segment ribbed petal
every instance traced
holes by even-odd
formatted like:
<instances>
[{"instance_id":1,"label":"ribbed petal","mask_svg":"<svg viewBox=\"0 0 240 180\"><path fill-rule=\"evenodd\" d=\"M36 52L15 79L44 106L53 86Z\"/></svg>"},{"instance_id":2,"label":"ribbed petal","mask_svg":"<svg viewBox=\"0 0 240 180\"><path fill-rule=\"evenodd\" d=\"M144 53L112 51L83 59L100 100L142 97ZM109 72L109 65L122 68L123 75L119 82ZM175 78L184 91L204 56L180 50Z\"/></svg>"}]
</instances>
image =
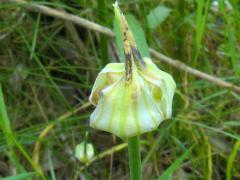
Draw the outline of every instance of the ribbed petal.
<instances>
[{"instance_id":1,"label":"ribbed petal","mask_svg":"<svg viewBox=\"0 0 240 180\"><path fill-rule=\"evenodd\" d=\"M150 85L151 83L152 88L152 92L154 97L155 103L159 105L158 106L159 110L164 114L164 119L170 118L172 113L172 102L174 94L176 87L176 85L171 75L165 72L160 70L149 58L144 58L144 62L145 61L147 65L145 70L141 71L141 74L145 80L149 82Z\"/></svg>"},{"instance_id":2,"label":"ribbed petal","mask_svg":"<svg viewBox=\"0 0 240 180\"><path fill-rule=\"evenodd\" d=\"M159 124L163 119L163 113L159 110L158 106L155 101L155 98L152 92L152 85L135 72L133 80L129 84L125 82L124 76L113 84L102 90L98 104L95 110L90 117L90 125L94 128L110 132L122 138L127 138L153 130L157 128Z\"/></svg>"},{"instance_id":3,"label":"ribbed petal","mask_svg":"<svg viewBox=\"0 0 240 180\"><path fill-rule=\"evenodd\" d=\"M123 76L125 70L124 63L108 63L103 70L99 73L92 89L91 95L90 95L89 99L92 104L96 106L99 99L99 94L102 89L110 85L111 85L118 80Z\"/></svg>"}]
</instances>

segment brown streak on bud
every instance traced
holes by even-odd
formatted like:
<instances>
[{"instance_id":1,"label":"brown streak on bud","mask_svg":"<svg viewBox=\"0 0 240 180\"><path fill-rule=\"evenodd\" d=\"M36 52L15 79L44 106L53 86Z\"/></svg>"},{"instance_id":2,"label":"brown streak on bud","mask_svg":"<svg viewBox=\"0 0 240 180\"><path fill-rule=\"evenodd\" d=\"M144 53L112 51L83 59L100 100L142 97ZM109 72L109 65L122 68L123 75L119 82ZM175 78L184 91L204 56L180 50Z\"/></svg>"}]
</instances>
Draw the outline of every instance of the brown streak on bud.
<instances>
[{"instance_id":1,"label":"brown streak on bud","mask_svg":"<svg viewBox=\"0 0 240 180\"><path fill-rule=\"evenodd\" d=\"M136 46L132 46L131 44L131 50L134 57L134 62L136 63L137 67L144 68L146 67L146 64L143 59L137 47Z\"/></svg>"},{"instance_id":2,"label":"brown streak on bud","mask_svg":"<svg viewBox=\"0 0 240 180\"><path fill-rule=\"evenodd\" d=\"M125 60L126 58L125 68L126 72L125 70L126 75L125 73L126 76L126 79L127 81L131 79L132 79L132 67L131 54L130 53L126 53L125 51Z\"/></svg>"}]
</instances>

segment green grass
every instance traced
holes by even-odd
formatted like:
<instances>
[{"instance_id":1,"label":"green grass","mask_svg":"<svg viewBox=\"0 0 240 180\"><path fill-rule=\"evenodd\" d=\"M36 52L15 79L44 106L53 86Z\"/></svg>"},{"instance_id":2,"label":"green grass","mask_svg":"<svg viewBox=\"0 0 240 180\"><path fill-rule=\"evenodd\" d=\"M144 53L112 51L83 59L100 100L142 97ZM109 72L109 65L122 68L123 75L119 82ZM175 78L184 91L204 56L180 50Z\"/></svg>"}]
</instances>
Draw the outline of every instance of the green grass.
<instances>
[{"instance_id":1,"label":"green grass","mask_svg":"<svg viewBox=\"0 0 240 180\"><path fill-rule=\"evenodd\" d=\"M33 172L28 172L30 173L23 173L18 175L6 177L4 178L1 179L3 180L22 180L29 179L35 176L37 174Z\"/></svg>"},{"instance_id":2,"label":"green grass","mask_svg":"<svg viewBox=\"0 0 240 180\"><path fill-rule=\"evenodd\" d=\"M41 173L39 168L38 165L34 164L32 160L26 151L22 146L17 140L15 137L10 124L11 124L8 118L8 117L4 100L3 95L2 88L0 84L0 127L4 135L4 137L7 143L6 143L8 148L6 153L8 157L12 163L15 168L17 168L18 171L21 172L25 173L25 169L23 165L20 163L19 158L16 153L14 147L16 147L26 159L30 164L34 170L41 175L42 178L45 179L44 175ZM25 174L23 174L23 176L28 176ZM15 178L13 177L12 177L13 179Z\"/></svg>"},{"instance_id":3,"label":"green grass","mask_svg":"<svg viewBox=\"0 0 240 180\"><path fill-rule=\"evenodd\" d=\"M97 155L123 142L107 133L97 131L89 127L89 117L94 107L86 108L60 122L57 119L67 112L73 111L78 107L87 102L94 80L105 63L125 60L122 51L118 52L116 47L121 47L120 38L117 32L117 42L101 35L79 26L73 26L77 33L78 38L74 38L64 22L38 13L21 10L17 4L3 4L0 8L0 43L0 178L17 178L21 176L36 175L39 170L37 165L32 162L33 149L40 133L53 122L56 126L42 142L40 153L40 166L46 179L72 179L79 175L82 164L74 158L74 147L83 140L85 132L89 130L89 141L93 143ZM157 130L151 133L141 136L141 148L143 179L155 179L171 175L172 179L209 179L221 180L240 179L239 148L240 118L240 97L237 93L218 87L206 81L196 78L153 59L159 68L172 74L177 84L177 91L174 98L172 119L164 121ZM210 74L220 77L239 86L239 49L240 45L239 20L240 11L236 0L230 0L233 6L232 10L228 11L221 0L219 11L215 13L211 7L211 1L163 1L151 0L133 1L120 1L120 6L123 12L128 15L128 20L134 32L139 47L143 56L149 56L147 46L151 47L168 56L179 59L188 65ZM105 0L103 5L98 1L69 1L65 0L57 1L44 1L34 2L67 11L106 26L113 29L113 1ZM88 174L91 179L129 179L127 152L126 146L123 151L118 151L97 160L88 166ZM159 6L169 8L169 14L151 29L148 21L151 21L150 14Z\"/></svg>"},{"instance_id":4,"label":"green grass","mask_svg":"<svg viewBox=\"0 0 240 180\"><path fill-rule=\"evenodd\" d=\"M200 0L198 1L197 2L197 9L196 29L196 49L193 61L193 66L195 67L197 62L200 51L203 50L202 47L202 41L206 24L207 16L208 18L208 13L210 5L211 0L203 1L205 0Z\"/></svg>"},{"instance_id":5,"label":"green grass","mask_svg":"<svg viewBox=\"0 0 240 180\"><path fill-rule=\"evenodd\" d=\"M8 117L4 100L1 84L0 85L0 127L4 135L4 141L5 139L7 146L7 150L6 148L7 155L12 163L18 170L20 172L25 172L25 170L24 168L19 161L19 159L16 154L13 147L15 144L13 139L14 137Z\"/></svg>"}]
</instances>

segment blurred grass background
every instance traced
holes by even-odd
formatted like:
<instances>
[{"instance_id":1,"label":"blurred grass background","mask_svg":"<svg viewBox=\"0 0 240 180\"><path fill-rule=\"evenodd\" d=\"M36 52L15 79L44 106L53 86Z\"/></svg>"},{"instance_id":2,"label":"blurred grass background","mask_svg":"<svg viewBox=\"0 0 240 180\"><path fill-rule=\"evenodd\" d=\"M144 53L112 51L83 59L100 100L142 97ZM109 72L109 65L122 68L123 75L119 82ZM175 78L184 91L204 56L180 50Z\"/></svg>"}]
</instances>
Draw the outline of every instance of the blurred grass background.
<instances>
[{"instance_id":1,"label":"blurred grass background","mask_svg":"<svg viewBox=\"0 0 240 180\"><path fill-rule=\"evenodd\" d=\"M17 3L0 3L0 79L2 90L0 88L0 177L6 177L11 176L16 179L23 179L30 178L37 173L44 179L85 179L80 170L83 165L74 158L74 147L84 139L85 132L89 131L89 141L93 143L96 155L110 149L109 155L98 159L89 165L88 172L91 179L129 179L127 151L123 145L120 151L115 152L112 148L124 142L110 134L89 128L89 116L94 107L88 105L88 97L97 74L108 62L121 62L121 53L117 51L115 40L82 27L48 16L39 13L28 11ZM240 179L239 149L240 143L240 95L235 92L219 87L164 64L159 61L154 61L160 68L172 74L177 84L177 91L174 98L172 119L162 122L157 131L141 136L142 142L141 148L143 165L144 179L174 179L178 180L193 179L209 180ZM128 21L139 23L145 33L146 39L149 46L170 57L178 59L190 66L240 86L240 62L239 57L240 43L240 8L239 1L235 0L227 1L195 0L135 0L127 1L121 0L119 4L123 12L129 16ZM112 5L114 1L106 0L53 0L49 1L41 0L33 3L44 5L82 17L113 29L113 22L114 18ZM41 140L41 148L36 151L34 147L41 132L48 126L53 126L51 132ZM36 152L40 154L39 164L34 160Z\"/></svg>"}]
</instances>

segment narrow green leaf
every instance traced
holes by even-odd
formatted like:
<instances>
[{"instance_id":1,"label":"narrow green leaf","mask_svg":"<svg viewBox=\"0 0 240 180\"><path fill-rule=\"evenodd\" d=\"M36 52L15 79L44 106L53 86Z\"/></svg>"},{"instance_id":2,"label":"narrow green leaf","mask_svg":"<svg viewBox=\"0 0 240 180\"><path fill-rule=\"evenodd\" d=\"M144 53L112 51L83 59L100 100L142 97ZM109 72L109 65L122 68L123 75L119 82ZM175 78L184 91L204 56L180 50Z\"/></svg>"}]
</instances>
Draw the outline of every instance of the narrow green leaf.
<instances>
[{"instance_id":1,"label":"narrow green leaf","mask_svg":"<svg viewBox=\"0 0 240 180\"><path fill-rule=\"evenodd\" d=\"M4 98L1 85L0 83L0 128L4 129L4 132L7 133L7 132L9 133L11 131L10 124L7 114L6 107L5 108Z\"/></svg>"},{"instance_id":2,"label":"narrow green leaf","mask_svg":"<svg viewBox=\"0 0 240 180\"><path fill-rule=\"evenodd\" d=\"M233 121L228 121L224 123L224 126L228 126L239 127L240 125L240 118L239 120Z\"/></svg>"},{"instance_id":3,"label":"narrow green leaf","mask_svg":"<svg viewBox=\"0 0 240 180\"><path fill-rule=\"evenodd\" d=\"M144 32L139 23L133 15L129 14L126 17L127 20L132 31L138 48L143 58L144 57L150 57L150 56L147 43Z\"/></svg>"},{"instance_id":4,"label":"narrow green leaf","mask_svg":"<svg viewBox=\"0 0 240 180\"><path fill-rule=\"evenodd\" d=\"M185 120L177 118L172 118L173 120L177 120L177 121L186 123L200 127L210 130L213 132L219 133L232 138L238 140L240 140L240 136L237 134L233 134L222 130L214 127L209 126L205 124L191 121L187 120Z\"/></svg>"},{"instance_id":5,"label":"narrow green leaf","mask_svg":"<svg viewBox=\"0 0 240 180\"><path fill-rule=\"evenodd\" d=\"M144 32L143 30L134 16L130 15L127 15L126 18L133 34L138 48L143 58L144 57L150 57L149 50L148 52L148 47ZM114 23L114 31L116 35L116 40L117 48L119 51L120 61L123 62L124 62L125 58L124 54L124 50L123 43L120 30L120 26L117 20L115 18Z\"/></svg>"},{"instance_id":6,"label":"narrow green leaf","mask_svg":"<svg viewBox=\"0 0 240 180\"><path fill-rule=\"evenodd\" d=\"M196 51L195 56L193 60L193 66L197 65L196 64L197 59L200 53L200 52L202 45L202 41L205 29L206 23L206 21L208 17L208 13L210 6L210 0L205 1L203 0L199 0L197 4L197 14L196 33Z\"/></svg>"},{"instance_id":7,"label":"narrow green leaf","mask_svg":"<svg viewBox=\"0 0 240 180\"><path fill-rule=\"evenodd\" d=\"M123 62L125 61L124 50L123 44L121 36L120 27L119 23L116 19L115 17L114 22L115 23L113 23L116 41L118 52L119 50L120 61Z\"/></svg>"},{"instance_id":8,"label":"narrow green leaf","mask_svg":"<svg viewBox=\"0 0 240 180\"><path fill-rule=\"evenodd\" d=\"M169 179L178 167L182 164L183 160L187 158L190 154L191 151L195 145L194 144L191 148L184 152L184 154L179 157L175 162L168 167L158 179L159 180L164 180Z\"/></svg>"},{"instance_id":9,"label":"narrow green leaf","mask_svg":"<svg viewBox=\"0 0 240 180\"><path fill-rule=\"evenodd\" d=\"M236 156L240 147L240 141L238 140L235 144L231 153L228 159L226 171L226 180L231 180L232 178L232 171L234 162L236 158Z\"/></svg>"},{"instance_id":10,"label":"narrow green leaf","mask_svg":"<svg viewBox=\"0 0 240 180\"><path fill-rule=\"evenodd\" d=\"M18 159L18 157L15 152L13 146L16 145L16 146L28 161L37 172L41 175L44 180L45 178L41 172L39 167L34 163L24 148L17 140L14 136L10 126L10 123L8 118L5 104L2 91L1 84L0 85L0 128L3 132L5 134L4 139L5 137L9 150L9 157L14 165L19 169L19 172L24 172L25 174L25 170L24 168L20 163Z\"/></svg>"},{"instance_id":11,"label":"narrow green leaf","mask_svg":"<svg viewBox=\"0 0 240 180\"><path fill-rule=\"evenodd\" d=\"M30 58L31 60L33 58L33 54L35 53L36 44L39 30L40 22L41 18L41 14L39 13L37 17L36 24L35 22L35 27L34 31L33 36L32 44L30 52L31 53Z\"/></svg>"},{"instance_id":12,"label":"narrow green leaf","mask_svg":"<svg viewBox=\"0 0 240 180\"><path fill-rule=\"evenodd\" d=\"M56 180L56 175L55 174L54 167L52 159L52 153L49 149L48 154L48 163L50 168L51 180Z\"/></svg>"},{"instance_id":13,"label":"narrow green leaf","mask_svg":"<svg viewBox=\"0 0 240 180\"><path fill-rule=\"evenodd\" d=\"M1 178L1 180L25 180L34 176L35 175L37 174L34 172L29 172L27 173L23 173L18 175L6 177L5 178Z\"/></svg>"},{"instance_id":14,"label":"narrow green leaf","mask_svg":"<svg viewBox=\"0 0 240 180\"><path fill-rule=\"evenodd\" d=\"M158 6L152 10L151 11L148 15L147 20L148 18L148 24L149 28L153 30L158 26L169 16L171 9L167 8L169 7L163 6Z\"/></svg>"},{"instance_id":15,"label":"narrow green leaf","mask_svg":"<svg viewBox=\"0 0 240 180\"><path fill-rule=\"evenodd\" d=\"M13 138L13 134L11 129L11 125L8 117L5 103L4 98L4 97L3 93L2 88L0 83L0 131L1 129L4 135L4 139L6 140L8 149L8 157L9 157L12 164L18 168L16 169L20 172L24 172L25 171L23 166L20 163L16 154L15 153L13 146L14 146Z\"/></svg>"}]
</instances>

